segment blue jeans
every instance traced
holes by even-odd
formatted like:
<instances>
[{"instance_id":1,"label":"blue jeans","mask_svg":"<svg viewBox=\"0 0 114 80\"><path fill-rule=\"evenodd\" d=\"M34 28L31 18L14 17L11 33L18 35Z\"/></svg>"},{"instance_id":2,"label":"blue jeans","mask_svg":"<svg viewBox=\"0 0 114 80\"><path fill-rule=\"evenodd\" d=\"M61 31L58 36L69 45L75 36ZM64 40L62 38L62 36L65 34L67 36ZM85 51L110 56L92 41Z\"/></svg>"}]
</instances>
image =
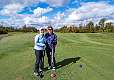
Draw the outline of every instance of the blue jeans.
<instances>
[{"instance_id":1,"label":"blue jeans","mask_svg":"<svg viewBox=\"0 0 114 80\"><path fill-rule=\"evenodd\" d=\"M39 70L42 70L43 66L42 68L43 62L42 58L43 60L43 50L35 50L36 61L35 64L35 68L34 72L39 72Z\"/></svg>"},{"instance_id":2,"label":"blue jeans","mask_svg":"<svg viewBox=\"0 0 114 80\"><path fill-rule=\"evenodd\" d=\"M47 57L48 59L48 63L51 68L56 67L56 63L55 56L53 54L53 57L54 63L52 67L51 62L51 55L52 49L48 48L46 48ZM55 47L54 49L54 53L55 55Z\"/></svg>"}]
</instances>

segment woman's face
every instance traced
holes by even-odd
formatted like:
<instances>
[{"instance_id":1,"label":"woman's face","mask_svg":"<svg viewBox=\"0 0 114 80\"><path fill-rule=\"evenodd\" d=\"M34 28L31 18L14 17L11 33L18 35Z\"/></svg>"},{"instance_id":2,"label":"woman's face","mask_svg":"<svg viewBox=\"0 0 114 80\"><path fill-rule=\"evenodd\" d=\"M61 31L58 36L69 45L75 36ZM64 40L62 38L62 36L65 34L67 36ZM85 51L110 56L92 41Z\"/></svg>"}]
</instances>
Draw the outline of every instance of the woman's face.
<instances>
[{"instance_id":1,"label":"woman's face","mask_svg":"<svg viewBox=\"0 0 114 80\"><path fill-rule=\"evenodd\" d=\"M44 33L44 29L41 29L40 33Z\"/></svg>"},{"instance_id":2,"label":"woman's face","mask_svg":"<svg viewBox=\"0 0 114 80\"><path fill-rule=\"evenodd\" d=\"M48 33L52 33L53 31L53 29L48 29Z\"/></svg>"},{"instance_id":3,"label":"woman's face","mask_svg":"<svg viewBox=\"0 0 114 80\"><path fill-rule=\"evenodd\" d=\"M38 33L43 34L44 33L44 29L40 29L42 30L38 31Z\"/></svg>"}]
</instances>

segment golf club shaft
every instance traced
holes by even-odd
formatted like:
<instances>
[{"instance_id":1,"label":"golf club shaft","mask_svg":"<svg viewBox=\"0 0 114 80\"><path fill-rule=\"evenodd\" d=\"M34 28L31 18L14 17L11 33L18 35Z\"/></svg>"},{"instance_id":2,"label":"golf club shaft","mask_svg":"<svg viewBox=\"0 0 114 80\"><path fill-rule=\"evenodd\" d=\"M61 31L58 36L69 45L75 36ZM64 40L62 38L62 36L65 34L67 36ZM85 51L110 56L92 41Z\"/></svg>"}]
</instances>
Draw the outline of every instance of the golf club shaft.
<instances>
[{"instance_id":1,"label":"golf club shaft","mask_svg":"<svg viewBox=\"0 0 114 80\"><path fill-rule=\"evenodd\" d=\"M52 47L51 58L51 65L53 69L54 66L54 49L52 45Z\"/></svg>"}]
</instances>

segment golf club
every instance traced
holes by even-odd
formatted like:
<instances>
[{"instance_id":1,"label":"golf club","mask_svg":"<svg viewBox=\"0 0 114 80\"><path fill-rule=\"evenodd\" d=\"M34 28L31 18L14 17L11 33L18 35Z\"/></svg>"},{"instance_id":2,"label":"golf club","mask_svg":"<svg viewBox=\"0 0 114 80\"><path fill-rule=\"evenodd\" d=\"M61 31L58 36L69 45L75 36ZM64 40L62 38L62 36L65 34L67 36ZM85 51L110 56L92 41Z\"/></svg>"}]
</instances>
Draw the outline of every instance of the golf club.
<instances>
[{"instance_id":1,"label":"golf club","mask_svg":"<svg viewBox=\"0 0 114 80\"><path fill-rule=\"evenodd\" d=\"M54 49L52 44L52 48L51 57L51 66L52 68L51 73L50 77L51 75L51 80L56 80L56 72L54 68L53 70L54 64Z\"/></svg>"}]
</instances>

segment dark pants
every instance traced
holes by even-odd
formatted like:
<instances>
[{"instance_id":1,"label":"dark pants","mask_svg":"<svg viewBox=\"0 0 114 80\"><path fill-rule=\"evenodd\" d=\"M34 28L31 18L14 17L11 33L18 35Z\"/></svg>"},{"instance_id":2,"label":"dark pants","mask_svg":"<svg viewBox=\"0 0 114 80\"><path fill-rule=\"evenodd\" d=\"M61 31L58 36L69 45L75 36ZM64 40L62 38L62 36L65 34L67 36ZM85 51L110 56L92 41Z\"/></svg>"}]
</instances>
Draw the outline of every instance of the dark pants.
<instances>
[{"instance_id":1,"label":"dark pants","mask_svg":"<svg viewBox=\"0 0 114 80\"><path fill-rule=\"evenodd\" d=\"M43 60L43 50L35 50L36 61L35 64L35 68L34 72L39 72L39 70L42 70Z\"/></svg>"},{"instance_id":2,"label":"dark pants","mask_svg":"<svg viewBox=\"0 0 114 80\"><path fill-rule=\"evenodd\" d=\"M48 61L49 66L51 67L55 67L56 66L56 62L55 57L53 54L53 58L54 62L53 66L51 64L51 57L52 49L48 48L46 48L46 50ZM55 47L54 49L54 53L55 55Z\"/></svg>"}]
</instances>

